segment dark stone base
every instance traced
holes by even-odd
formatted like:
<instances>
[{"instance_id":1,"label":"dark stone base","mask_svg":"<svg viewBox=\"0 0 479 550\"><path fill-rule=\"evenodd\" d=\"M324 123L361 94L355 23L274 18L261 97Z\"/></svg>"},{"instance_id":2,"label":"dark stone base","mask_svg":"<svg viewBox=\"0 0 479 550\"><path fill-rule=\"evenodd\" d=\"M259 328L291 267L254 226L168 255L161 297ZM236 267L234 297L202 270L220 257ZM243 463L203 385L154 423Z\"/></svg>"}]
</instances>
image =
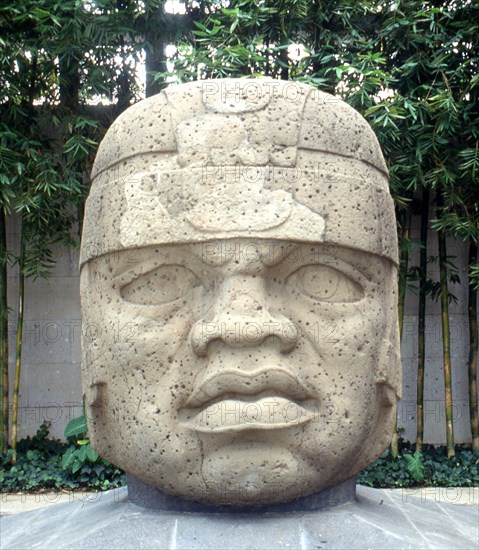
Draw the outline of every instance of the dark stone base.
<instances>
[{"instance_id":1,"label":"dark stone base","mask_svg":"<svg viewBox=\"0 0 479 550\"><path fill-rule=\"evenodd\" d=\"M314 494L296 499L285 503L241 506L227 505L213 505L191 501L167 494L155 488L128 474L127 478L128 488L128 502L153 510L165 512L176 512L224 514L250 514L273 513L306 512L328 509L338 505L354 501L356 493L356 485L354 477L337 485Z\"/></svg>"}]
</instances>

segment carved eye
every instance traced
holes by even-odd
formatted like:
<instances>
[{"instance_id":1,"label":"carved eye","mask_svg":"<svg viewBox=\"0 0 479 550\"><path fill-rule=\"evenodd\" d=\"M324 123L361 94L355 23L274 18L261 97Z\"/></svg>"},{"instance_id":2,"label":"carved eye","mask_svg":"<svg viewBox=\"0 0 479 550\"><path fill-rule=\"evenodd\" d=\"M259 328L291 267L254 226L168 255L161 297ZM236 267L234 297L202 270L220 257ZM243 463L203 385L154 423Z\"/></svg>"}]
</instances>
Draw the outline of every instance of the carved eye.
<instances>
[{"instance_id":1,"label":"carved eye","mask_svg":"<svg viewBox=\"0 0 479 550\"><path fill-rule=\"evenodd\" d=\"M193 272L184 266L176 265L163 265L151 271L141 275L121 288L120 293L124 299L134 303L146 305L159 305L169 303L186 295L188 291L200 284L199 280Z\"/></svg>"},{"instance_id":2,"label":"carved eye","mask_svg":"<svg viewBox=\"0 0 479 550\"><path fill-rule=\"evenodd\" d=\"M343 273L331 267L325 265L316 264L303 266L291 275L288 280L288 284L292 284L302 293L316 300L326 302L345 303L359 301L363 296L363 290L361 286Z\"/></svg>"}]
</instances>

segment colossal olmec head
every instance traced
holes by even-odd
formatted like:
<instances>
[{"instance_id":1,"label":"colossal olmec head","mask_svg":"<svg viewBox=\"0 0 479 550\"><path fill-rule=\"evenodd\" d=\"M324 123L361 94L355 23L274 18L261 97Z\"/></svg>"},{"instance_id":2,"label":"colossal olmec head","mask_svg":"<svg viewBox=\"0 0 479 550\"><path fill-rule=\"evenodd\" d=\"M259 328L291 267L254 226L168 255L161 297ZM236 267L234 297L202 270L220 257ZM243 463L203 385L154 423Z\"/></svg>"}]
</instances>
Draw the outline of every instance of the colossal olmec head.
<instances>
[{"instance_id":1,"label":"colossal olmec head","mask_svg":"<svg viewBox=\"0 0 479 550\"><path fill-rule=\"evenodd\" d=\"M101 143L92 173L92 187L86 206L82 240L81 287L83 322L89 329L83 343L83 379L90 433L95 450L138 478L168 493L203 502L234 504L281 502L315 492L351 477L387 447L393 428L400 383L396 306L397 243L394 210L388 188L387 171L376 137L364 119L344 102L306 85L268 79L228 79L195 82L170 88L131 107L116 120Z\"/></svg>"}]
</instances>

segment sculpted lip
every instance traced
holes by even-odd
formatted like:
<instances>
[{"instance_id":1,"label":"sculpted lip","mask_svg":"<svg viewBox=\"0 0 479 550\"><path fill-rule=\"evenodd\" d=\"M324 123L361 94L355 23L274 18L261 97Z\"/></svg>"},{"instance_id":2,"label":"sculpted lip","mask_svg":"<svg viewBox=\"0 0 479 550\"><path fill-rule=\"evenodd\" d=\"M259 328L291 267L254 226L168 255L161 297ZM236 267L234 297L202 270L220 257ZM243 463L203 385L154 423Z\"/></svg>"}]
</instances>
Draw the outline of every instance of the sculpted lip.
<instances>
[{"instance_id":1,"label":"sculpted lip","mask_svg":"<svg viewBox=\"0 0 479 550\"><path fill-rule=\"evenodd\" d=\"M238 372L223 372L203 381L186 402L186 407L179 410L179 419L182 424L195 431L210 433L232 432L256 429L280 429L299 425L309 421L314 417L314 413L307 407L311 396L303 384L291 373L283 369L273 368L250 373Z\"/></svg>"},{"instance_id":2,"label":"sculpted lip","mask_svg":"<svg viewBox=\"0 0 479 550\"><path fill-rule=\"evenodd\" d=\"M314 413L303 406L289 399L278 396L263 397L255 400L244 400L245 396L237 396L229 397L196 410L183 409L179 411L180 422L192 430L201 432L210 433L234 432L246 430L252 430L281 429L299 425L314 419Z\"/></svg>"},{"instance_id":3,"label":"sculpted lip","mask_svg":"<svg viewBox=\"0 0 479 550\"><path fill-rule=\"evenodd\" d=\"M186 403L186 407L196 407L210 403L219 397L228 393L232 393L244 395L255 395L268 390L284 394L295 400L303 400L312 397L306 387L295 375L284 368L271 367L249 372L234 370L226 370L201 380Z\"/></svg>"}]
</instances>

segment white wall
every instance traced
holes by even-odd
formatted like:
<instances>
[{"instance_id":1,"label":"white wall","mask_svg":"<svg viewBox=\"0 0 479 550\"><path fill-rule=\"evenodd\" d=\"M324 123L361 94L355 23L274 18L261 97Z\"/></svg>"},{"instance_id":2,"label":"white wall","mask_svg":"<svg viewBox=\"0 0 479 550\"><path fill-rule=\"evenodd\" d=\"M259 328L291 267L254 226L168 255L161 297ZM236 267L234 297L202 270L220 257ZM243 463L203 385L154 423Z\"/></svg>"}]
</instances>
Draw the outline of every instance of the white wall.
<instances>
[{"instance_id":1,"label":"white wall","mask_svg":"<svg viewBox=\"0 0 479 550\"><path fill-rule=\"evenodd\" d=\"M62 437L64 428L69 419L81 414L81 398L80 351L81 329L79 300L78 253L58 246L55 251L57 263L49 280L28 281L26 287L25 313L19 418L19 436L33 435L44 420L51 420L51 437ZM442 338L440 306L428 300L426 328L425 421L425 441L437 444L445 443L444 392L442 369ZM455 405L455 435L457 443L470 442L470 436L467 382L468 333L467 314L467 287L463 284L451 288L459 303L450 305L451 329L451 346L453 373L453 393ZM403 398L399 405L398 425L405 429L404 437L414 441L416 430L417 309L417 297L409 293L406 302L402 349L404 373L403 380ZM18 275L17 268L9 271L9 304L12 309L9 326L10 386L12 395L15 357L15 340ZM467 248L461 241L450 241L447 254L458 257L453 261L460 267L461 281L466 282ZM15 224L8 225L8 249L19 241ZM438 255L435 234L431 232L428 255ZM413 238L419 238L419 219L413 221ZM418 265L418 253L416 248L409 265ZM430 266L430 274L438 280L438 266Z\"/></svg>"},{"instance_id":2,"label":"white wall","mask_svg":"<svg viewBox=\"0 0 479 550\"><path fill-rule=\"evenodd\" d=\"M56 264L49 281L42 279L28 280L25 289L25 300L23 344L19 407L19 436L33 435L45 419L51 421L51 429L50 433L52 437L63 437L63 430L68 421L82 413L82 398L80 364L80 342L81 331L78 276L78 254L58 245L55 250ZM13 388L15 360L15 341L18 295L18 270L15 266L8 272L8 299L11 310L9 317L10 396L13 396ZM7 228L7 246L11 251L15 251L14 245L19 242L17 224L10 223Z\"/></svg>"}]
</instances>

